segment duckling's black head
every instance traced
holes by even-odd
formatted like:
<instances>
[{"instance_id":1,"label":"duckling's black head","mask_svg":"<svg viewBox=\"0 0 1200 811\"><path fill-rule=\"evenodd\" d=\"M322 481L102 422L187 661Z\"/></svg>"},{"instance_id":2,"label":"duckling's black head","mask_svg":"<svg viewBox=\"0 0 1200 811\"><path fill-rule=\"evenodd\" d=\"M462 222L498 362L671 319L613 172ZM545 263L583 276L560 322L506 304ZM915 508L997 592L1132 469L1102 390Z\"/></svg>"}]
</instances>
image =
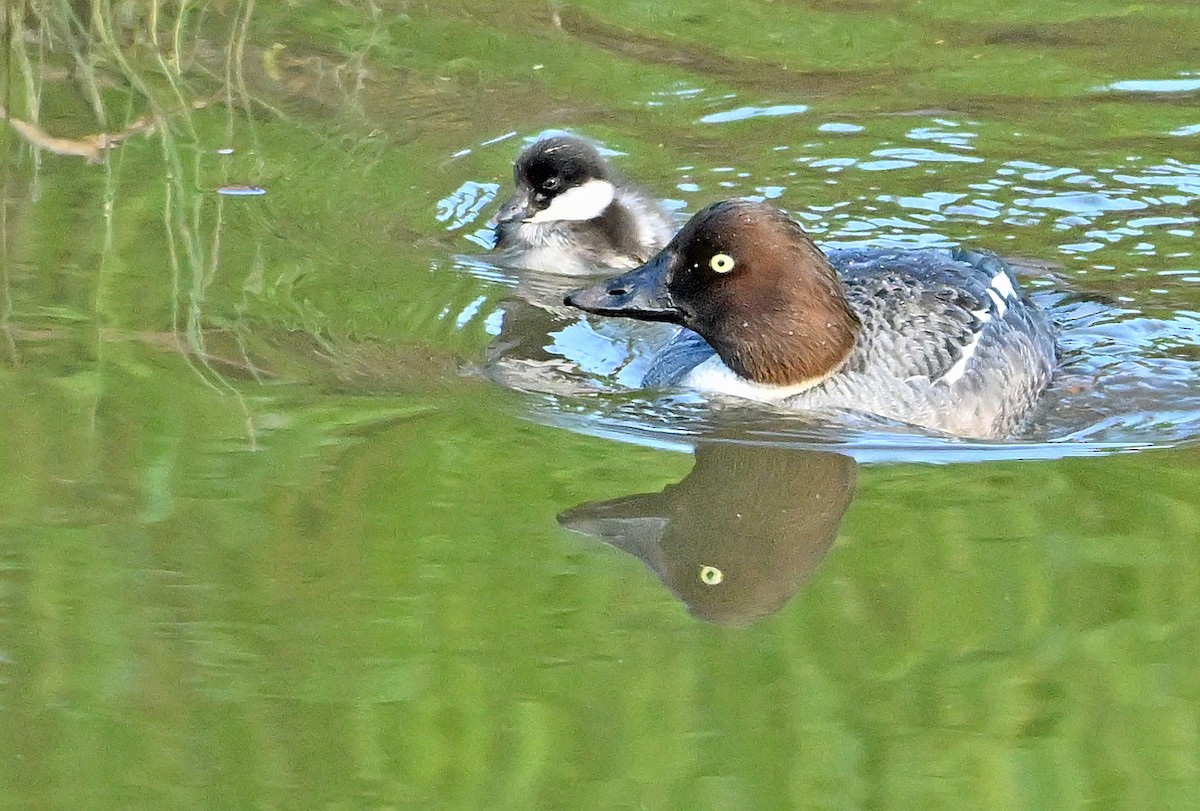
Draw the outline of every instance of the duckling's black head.
<instances>
[{"instance_id":1,"label":"duckling's black head","mask_svg":"<svg viewBox=\"0 0 1200 811\"><path fill-rule=\"evenodd\" d=\"M535 222L582 221L598 218L615 199L617 177L597 149L585 140L574 136L564 135L544 138L525 149L518 158L514 167L515 192L496 215L495 222L501 224L514 221Z\"/></svg>"},{"instance_id":2,"label":"duckling's black head","mask_svg":"<svg viewBox=\"0 0 1200 811\"><path fill-rule=\"evenodd\" d=\"M580 138L572 136L552 136L538 141L522 152L514 166L514 180L519 185L525 184L532 188L551 192L582 185L591 180L610 180L612 171L595 146Z\"/></svg>"}]
</instances>

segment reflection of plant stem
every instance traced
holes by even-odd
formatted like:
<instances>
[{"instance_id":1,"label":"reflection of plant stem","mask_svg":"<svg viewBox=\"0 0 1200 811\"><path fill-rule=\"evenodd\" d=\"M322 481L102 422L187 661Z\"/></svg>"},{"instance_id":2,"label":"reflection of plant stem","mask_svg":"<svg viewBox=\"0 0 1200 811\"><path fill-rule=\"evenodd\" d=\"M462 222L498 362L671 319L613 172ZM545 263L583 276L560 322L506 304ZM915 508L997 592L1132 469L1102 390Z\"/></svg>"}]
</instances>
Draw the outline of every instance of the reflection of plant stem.
<instances>
[{"instance_id":1,"label":"reflection of plant stem","mask_svg":"<svg viewBox=\"0 0 1200 811\"><path fill-rule=\"evenodd\" d=\"M6 52L16 59L19 65L20 73L25 85L25 95L32 118L36 121L37 111L39 107L38 100L40 96L35 80L35 76L24 39L20 34L13 35L13 31L20 32L24 28L18 24L23 22L24 2L16 3L11 9L6 27L10 35L6 43ZM44 32L40 32L39 41L44 40Z\"/></svg>"},{"instance_id":2,"label":"reflection of plant stem","mask_svg":"<svg viewBox=\"0 0 1200 811\"><path fill-rule=\"evenodd\" d=\"M105 159L103 163L105 175L104 182L103 205L104 239L97 270L95 288L94 307L96 311L96 345L94 350L99 372L98 378L102 386L105 379L107 341L104 336L105 327L116 326L119 317L109 311L110 303L107 293L114 250L114 209L117 196L116 183L113 173L111 160ZM96 390L92 415L94 428L103 388Z\"/></svg>"},{"instance_id":3,"label":"reflection of plant stem","mask_svg":"<svg viewBox=\"0 0 1200 811\"><path fill-rule=\"evenodd\" d=\"M16 344L11 331L10 322L13 308L9 274L9 256L7 202L10 198L11 172L9 158L8 129L0 127L0 160L3 164L0 185L0 296L0 330L3 334L10 362L15 364L17 360ZM8 53L7 42L13 29L7 25L5 39L6 53ZM8 101L8 84L6 80L4 90L5 102ZM5 76L10 75L6 69Z\"/></svg>"},{"instance_id":4,"label":"reflection of plant stem","mask_svg":"<svg viewBox=\"0 0 1200 811\"><path fill-rule=\"evenodd\" d=\"M173 41L172 50L174 66L176 71L182 71L182 66L180 62L181 55L184 47L184 21L189 13L188 6L190 5L189 0L181 0L177 14L173 31Z\"/></svg>"},{"instance_id":5,"label":"reflection of plant stem","mask_svg":"<svg viewBox=\"0 0 1200 811\"><path fill-rule=\"evenodd\" d=\"M203 152L190 112L208 101L195 102L182 72L187 38L186 21L196 5L189 0L173 3L151 0L142 19L147 24L158 69L147 72L119 45L117 12L108 1L78 4L57 0L29 4L26 0L11 0L4 5L6 55L18 68L5 74L22 76L25 98L24 119L10 118L7 124L33 147L34 183L39 176L43 151L81 156L105 166L103 246L95 284L94 304L98 330L97 358L103 354L110 328L120 316L114 282L117 233L115 223L120 163L114 161L112 147L131 134L158 134L164 173L163 219L169 259L171 326L183 356L208 387L234 393L246 414L248 433L253 443L253 428L246 402L223 375L213 367L206 347L205 306L207 293L219 271L223 201L218 197L211 237L207 235L204 217L207 198L201 184ZM108 116L98 90L97 71L108 64L146 110L144 116L113 135L105 132L76 139L55 137L37 124L43 82L50 73L41 59L32 58L22 35L32 27L41 49L64 47L73 63L75 76L103 128ZM241 61L254 8L254 0L241 0L237 24L226 43L227 63L223 94L228 107L233 108L231 89L235 75L242 87ZM5 327L10 309L5 262L3 300L0 304L0 327ZM159 31L170 31L169 48L160 44ZM5 119L11 107L7 99L0 99ZM7 257L7 231L0 249ZM6 145L9 127L0 125ZM86 23L79 18L90 9ZM191 161L183 155L190 148ZM0 218L0 230L8 223Z\"/></svg>"},{"instance_id":6,"label":"reflection of plant stem","mask_svg":"<svg viewBox=\"0 0 1200 811\"><path fill-rule=\"evenodd\" d=\"M4 336L10 362L16 363L15 342L11 334L10 321L12 310L12 304L8 271L9 264L8 223L7 215L11 175L10 171L8 133L6 128L0 127L0 211L0 292L4 298L0 302L0 331ZM12 17L7 17L3 20L1 41L4 47L5 63L3 67L3 95L0 99L0 108L6 110L11 103L10 95L10 78L12 74L11 65L7 62L12 53L11 42L14 29Z\"/></svg>"},{"instance_id":7,"label":"reflection of plant stem","mask_svg":"<svg viewBox=\"0 0 1200 811\"><path fill-rule=\"evenodd\" d=\"M31 10L39 20L41 31L40 42L45 43L48 39L56 37L66 43L65 49L73 61L76 81L82 80L81 91L91 106L99 126L106 127L107 116L99 91L94 62L85 52L87 48L76 33L85 34L87 27L67 2L37 4ZM93 16L101 16L97 9Z\"/></svg>"},{"instance_id":8,"label":"reflection of plant stem","mask_svg":"<svg viewBox=\"0 0 1200 811\"><path fill-rule=\"evenodd\" d=\"M225 84L227 91L227 101L231 109L233 105L232 91L235 81L247 113L251 112L248 104L243 66L243 62L250 19L254 8L254 0L245 0L234 26L234 33L229 39L226 50L226 71Z\"/></svg>"},{"instance_id":9,"label":"reflection of plant stem","mask_svg":"<svg viewBox=\"0 0 1200 811\"><path fill-rule=\"evenodd\" d=\"M17 348L10 324L12 312L12 300L8 270L8 250L7 233L8 225L6 215L0 210L0 287L2 287L2 301L0 301L0 331L4 336L4 343L10 363L16 364L18 360ZM7 195L8 184L7 169L4 181L4 190Z\"/></svg>"},{"instance_id":10,"label":"reflection of plant stem","mask_svg":"<svg viewBox=\"0 0 1200 811\"><path fill-rule=\"evenodd\" d=\"M103 15L95 15L95 28L98 35L131 83L147 101L162 125L159 129L162 151L167 170L167 189L166 224L168 241L171 245L173 267L178 271L179 252L175 243L176 234L180 234L187 265L191 270L192 280L186 330L189 345L195 354L202 359L205 355L203 336L198 324L199 311L203 297L203 252L198 235L200 231L200 205L198 200L191 205L193 223L190 225L182 202L187 199L183 184L184 171L171 125L165 120L154 93L128 62L118 47ZM189 106L181 89L177 70L172 68L158 48L158 59L164 77L169 83L177 101L184 107ZM199 188L199 151L195 155L192 175L194 188ZM194 142L199 141L189 118L183 117ZM173 328L178 334L179 326L177 312L173 301ZM170 206L172 196L176 198L177 206Z\"/></svg>"},{"instance_id":11,"label":"reflection of plant stem","mask_svg":"<svg viewBox=\"0 0 1200 811\"><path fill-rule=\"evenodd\" d=\"M33 67L26 48L24 39L19 32L23 31L24 15L24 0L11 8L6 27L10 34L5 51L16 59L25 87L26 108L32 121L36 123L40 106L40 94ZM34 169L34 185L32 193L36 197L40 195L37 179L40 175L41 155L35 150L33 157ZM39 41L45 38L44 23L39 26ZM7 118L12 105L5 104L5 118Z\"/></svg>"}]
</instances>

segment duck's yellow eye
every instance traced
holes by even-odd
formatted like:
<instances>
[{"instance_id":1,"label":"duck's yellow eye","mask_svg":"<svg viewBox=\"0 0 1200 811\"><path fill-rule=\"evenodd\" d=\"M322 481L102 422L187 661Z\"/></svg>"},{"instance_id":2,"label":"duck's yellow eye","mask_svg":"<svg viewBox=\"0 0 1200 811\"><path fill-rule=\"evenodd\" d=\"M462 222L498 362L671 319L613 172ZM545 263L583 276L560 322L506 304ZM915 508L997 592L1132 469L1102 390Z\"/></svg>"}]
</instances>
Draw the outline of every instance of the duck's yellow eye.
<instances>
[{"instance_id":1,"label":"duck's yellow eye","mask_svg":"<svg viewBox=\"0 0 1200 811\"><path fill-rule=\"evenodd\" d=\"M709 264L711 269L715 272L721 274L728 273L734 269L735 265L735 261L732 256L724 253L720 253L713 256L710 260Z\"/></svg>"},{"instance_id":2,"label":"duck's yellow eye","mask_svg":"<svg viewBox=\"0 0 1200 811\"><path fill-rule=\"evenodd\" d=\"M714 586L720 584L723 580L724 574L719 568L712 566L706 565L701 567L700 572L700 580L706 585Z\"/></svg>"}]
</instances>

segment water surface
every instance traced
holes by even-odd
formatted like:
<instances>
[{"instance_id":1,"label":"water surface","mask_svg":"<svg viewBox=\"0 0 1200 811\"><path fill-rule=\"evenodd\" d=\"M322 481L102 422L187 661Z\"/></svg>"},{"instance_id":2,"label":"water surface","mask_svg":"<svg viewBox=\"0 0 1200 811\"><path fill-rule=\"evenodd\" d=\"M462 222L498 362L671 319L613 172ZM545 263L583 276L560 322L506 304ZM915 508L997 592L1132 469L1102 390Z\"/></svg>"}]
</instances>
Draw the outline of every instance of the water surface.
<instances>
[{"instance_id":1,"label":"water surface","mask_svg":"<svg viewBox=\"0 0 1200 811\"><path fill-rule=\"evenodd\" d=\"M682 3L215 4L135 11L83 25L34 10L5 29L4 106L46 136L4 128L0 375L3 514L0 518L0 805L16 808L1193 808L1200 804L1200 546L1200 269L1195 250L1200 201L1200 14L1189 4L928 2L908 6L815 1L798 4ZM488 260L484 222L496 210L520 146L552 128L586 134L683 218L719 197L756 196L786 208L824 245L972 246L1023 259L1022 280L1060 325L1065 367L1037 420L1009 443L964 442L876 425L836 425L636 388L637 372L662 334L546 308L561 281L516 275ZM126 135L111 151L86 137L104 131Z\"/></svg>"}]
</instances>

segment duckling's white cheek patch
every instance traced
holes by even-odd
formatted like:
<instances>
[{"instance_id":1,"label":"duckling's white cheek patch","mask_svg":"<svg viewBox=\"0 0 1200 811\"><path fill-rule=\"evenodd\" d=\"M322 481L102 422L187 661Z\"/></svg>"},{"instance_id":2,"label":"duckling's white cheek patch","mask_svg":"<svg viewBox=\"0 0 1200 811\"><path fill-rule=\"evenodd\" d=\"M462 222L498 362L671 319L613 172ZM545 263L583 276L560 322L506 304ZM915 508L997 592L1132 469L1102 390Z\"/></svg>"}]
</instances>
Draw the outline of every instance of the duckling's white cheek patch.
<instances>
[{"instance_id":1,"label":"duckling's white cheek patch","mask_svg":"<svg viewBox=\"0 0 1200 811\"><path fill-rule=\"evenodd\" d=\"M581 185L571 188L554 197L549 206L537 213L526 221L532 223L562 221L585 221L598 217L615 200L616 190L612 183L602 180L591 180Z\"/></svg>"}]
</instances>

